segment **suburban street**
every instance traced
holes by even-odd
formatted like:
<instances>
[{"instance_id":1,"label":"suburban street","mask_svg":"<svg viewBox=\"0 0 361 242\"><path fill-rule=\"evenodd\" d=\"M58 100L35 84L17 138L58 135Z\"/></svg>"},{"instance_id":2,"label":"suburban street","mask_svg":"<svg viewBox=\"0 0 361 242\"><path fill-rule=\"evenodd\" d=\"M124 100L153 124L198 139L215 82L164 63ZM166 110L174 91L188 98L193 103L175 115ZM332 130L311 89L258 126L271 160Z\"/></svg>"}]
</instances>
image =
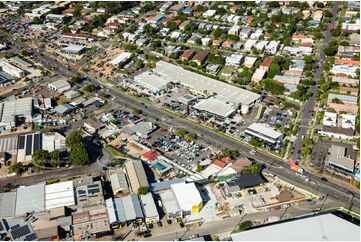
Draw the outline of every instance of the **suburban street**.
<instances>
[{"instance_id":1,"label":"suburban street","mask_svg":"<svg viewBox=\"0 0 361 242\"><path fill-rule=\"evenodd\" d=\"M88 78L95 84L105 85L109 90L109 95L116 97L115 102L126 106L130 108L136 108L140 109L151 118L155 119L164 118L168 121L168 125L179 128L182 127L192 132L199 134L204 141L217 147L222 148L227 147L238 151L243 155L253 158L266 164L266 169L275 174L280 178L290 183L314 193L319 194L327 195L338 202L340 206L348 207L352 194L354 194L353 203L353 209L359 212L359 192L355 190L351 193L341 185L331 181L326 182L322 181L320 176L308 172L307 175L310 179L310 183L304 183L302 179L298 177L288 168L288 164L284 161L263 152L258 152L253 155L249 154L252 148L235 139L215 132L196 123L179 117L155 106L150 104L144 105L140 100L128 95L114 87L105 83L102 83L92 77L78 71L65 66L58 61L52 58L50 54L43 50L41 55L35 48L34 53L34 58L55 73L70 77L74 75L79 74ZM312 97L305 105L304 115L301 127L304 127L300 133L297 144L302 141L302 132L307 133L306 123L310 120L310 110L313 110L315 101ZM12 40L11 36L5 35L9 41L13 41L13 48L33 50L25 44L16 40ZM323 48L327 45L330 35L329 31L327 31ZM315 75L318 79L322 71L322 62ZM325 58L322 50L321 55L321 61ZM337 4L332 10L337 13ZM314 86L312 90L315 91L318 86ZM281 167L283 168L274 168L274 166ZM333 22L336 15L334 14ZM0 33L4 36L3 32Z\"/></svg>"},{"instance_id":2,"label":"suburban street","mask_svg":"<svg viewBox=\"0 0 361 242\"><path fill-rule=\"evenodd\" d=\"M327 28L326 32L324 34L324 39L321 48L320 54L318 60L318 66L314 73L313 79L316 83L310 89L312 94L303 105L301 112L300 126L298 134L295 141L295 145L293 155L295 161L299 152L301 151L305 137L307 137L310 129L312 118L312 111L315 111L316 100L315 96L318 89L318 82L320 78L323 73L323 65L325 60L325 56L324 49L328 47L328 44L332 36L331 33L331 29ZM331 26L335 23L338 11L339 2L334 2L332 10L333 17L331 19Z\"/></svg>"}]
</instances>

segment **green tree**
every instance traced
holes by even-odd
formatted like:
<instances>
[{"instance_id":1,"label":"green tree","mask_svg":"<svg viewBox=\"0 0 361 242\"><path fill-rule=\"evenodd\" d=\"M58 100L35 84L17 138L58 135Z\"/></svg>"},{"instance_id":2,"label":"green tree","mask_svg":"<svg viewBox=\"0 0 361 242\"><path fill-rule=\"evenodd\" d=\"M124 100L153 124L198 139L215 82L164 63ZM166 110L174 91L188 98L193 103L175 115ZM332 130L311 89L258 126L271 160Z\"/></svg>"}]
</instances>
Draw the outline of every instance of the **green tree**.
<instances>
[{"instance_id":1,"label":"green tree","mask_svg":"<svg viewBox=\"0 0 361 242\"><path fill-rule=\"evenodd\" d=\"M50 153L50 157L51 165L52 167L56 167L60 166L60 162L61 156L60 152L56 150L55 150L51 152Z\"/></svg>"},{"instance_id":2,"label":"green tree","mask_svg":"<svg viewBox=\"0 0 361 242\"><path fill-rule=\"evenodd\" d=\"M181 138L184 138L187 133L188 132L182 129L178 129L175 133L175 135Z\"/></svg>"},{"instance_id":3,"label":"green tree","mask_svg":"<svg viewBox=\"0 0 361 242\"><path fill-rule=\"evenodd\" d=\"M310 64L312 64L313 60L313 57L311 56L304 56L304 59L305 63Z\"/></svg>"},{"instance_id":4,"label":"green tree","mask_svg":"<svg viewBox=\"0 0 361 242\"><path fill-rule=\"evenodd\" d=\"M275 95L279 95L284 93L285 89L284 85L283 84L271 79L266 79L261 81L260 82L260 83L263 87L264 90L271 93Z\"/></svg>"},{"instance_id":5,"label":"green tree","mask_svg":"<svg viewBox=\"0 0 361 242\"><path fill-rule=\"evenodd\" d=\"M12 173L21 174L23 170L23 166L21 162L16 162L16 163L9 166L9 173Z\"/></svg>"},{"instance_id":6,"label":"green tree","mask_svg":"<svg viewBox=\"0 0 361 242\"><path fill-rule=\"evenodd\" d=\"M42 22L40 18L38 17L34 17L32 21L33 24L41 24Z\"/></svg>"},{"instance_id":7,"label":"green tree","mask_svg":"<svg viewBox=\"0 0 361 242\"><path fill-rule=\"evenodd\" d=\"M276 74L277 75L281 74L280 66L276 63L272 63L270 67L270 69L267 74L268 79L269 78L273 78Z\"/></svg>"},{"instance_id":8,"label":"green tree","mask_svg":"<svg viewBox=\"0 0 361 242\"><path fill-rule=\"evenodd\" d=\"M138 70L142 68L143 66L143 61L140 59L138 59L135 65L135 69Z\"/></svg>"},{"instance_id":9,"label":"green tree","mask_svg":"<svg viewBox=\"0 0 361 242\"><path fill-rule=\"evenodd\" d=\"M73 85L78 83L81 82L82 78L78 75L74 75L69 79L69 83L73 84Z\"/></svg>"},{"instance_id":10,"label":"green tree","mask_svg":"<svg viewBox=\"0 0 361 242\"><path fill-rule=\"evenodd\" d=\"M93 92L95 89L95 85L93 84L87 84L84 88L85 91L89 92Z\"/></svg>"},{"instance_id":11,"label":"green tree","mask_svg":"<svg viewBox=\"0 0 361 242\"><path fill-rule=\"evenodd\" d=\"M149 188L146 186L143 186L139 187L138 191L138 195L145 195L149 192Z\"/></svg>"},{"instance_id":12,"label":"green tree","mask_svg":"<svg viewBox=\"0 0 361 242\"><path fill-rule=\"evenodd\" d=\"M260 147L262 143L262 142L257 139L253 137L252 137L249 143L251 145L255 147Z\"/></svg>"},{"instance_id":13,"label":"green tree","mask_svg":"<svg viewBox=\"0 0 361 242\"><path fill-rule=\"evenodd\" d=\"M203 170L203 166L200 164L198 164L197 167L197 172L201 172Z\"/></svg>"},{"instance_id":14,"label":"green tree","mask_svg":"<svg viewBox=\"0 0 361 242\"><path fill-rule=\"evenodd\" d=\"M142 112L142 110L135 108L133 108L132 113L134 115L140 115Z\"/></svg>"},{"instance_id":15,"label":"green tree","mask_svg":"<svg viewBox=\"0 0 361 242\"><path fill-rule=\"evenodd\" d=\"M72 32L71 31L70 29L67 25L62 28L62 32L63 34L68 33Z\"/></svg>"},{"instance_id":16,"label":"green tree","mask_svg":"<svg viewBox=\"0 0 361 242\"><path fill-rule=\"evenodd\" d=\"M50 155L48 151L46 150L38 150L34 152L32 156L32 161L36 164L44 167L49 165L50 161Z\"/></svg>"},{"instance_id":17,"label":"green tree","mask_svg":"<svg viewBox=\"0 0 361 242\"><path fill-rule=\"evenodd\" d=\"M185 139L188 141L192 141L197 139L198 137L196 133L188 133L185 135Z\"/></svg>"},{"instance_id":18,"label":"green tree","mask_svg":"<svg viewBox=\"0 0 361 242\"><path fill-rule=\"evenodd\" d=\"M223 148L221 155L219 156L224 157L229 157L233 159L234 159L238 156L238 152L235 150L233 150L229 148L225 148L224 150Z\"/></svg>"},{"instance_id":19,"label":"green tree","mask_svg":"<svg viewBox=\"0 0 361 242\"><path fill-rule=\"evenodd\" d=\"M77 144L82 143L83 143L83 141L81 136L78 131L74 131L70 133L66 138L66 146L71 149Z\"/></svg>"},{"instance_id":20,"label":"green tree","mask_svg":"<svg viewBox=\"0 0 361 242\"><path fill-rule=\"evenodd\" d=\"M81 143L74 144L71 149L70 155L70 159L73 164L77 166L82 166L86 164L89 160L89 155L85 146L83 142L79 142Z\"/></svg>"},{"instance_id":21,"label":"green tree","mask_svg":"<svg viewBox=\"0 0 361 242\"><path fill-rule=\"evenodd\" d=\"M216 39L220 37L223 33L223 30L219 28L218 28L214 30L213 33L214 38L216 38Z\"/></svg>"},{"instance_id":22,"label":"green tree","mask_svg":"<svg viewBox=\"0 0 361 242\"><path fill-rule=\"evenodd\" d=\"M259 174L261 172L262 168L262 164L258 163L257 163L250 165L245 168L242 172L243 174L248 175L255 174Z\"/></svg>"}]
</instances>

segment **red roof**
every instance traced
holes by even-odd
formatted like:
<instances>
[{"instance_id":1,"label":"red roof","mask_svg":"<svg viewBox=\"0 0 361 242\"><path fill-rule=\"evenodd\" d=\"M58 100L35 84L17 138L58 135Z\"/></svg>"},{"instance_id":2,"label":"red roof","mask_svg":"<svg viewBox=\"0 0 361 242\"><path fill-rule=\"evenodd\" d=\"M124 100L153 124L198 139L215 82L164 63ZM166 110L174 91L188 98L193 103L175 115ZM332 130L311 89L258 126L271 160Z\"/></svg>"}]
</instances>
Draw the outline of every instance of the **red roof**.
<instances>
[{"instance_id":1,"label":"red roof","mask_svg":"<svg viewBox=\"0 0 361 242\"><path fill-rule=\"evenodd\" d=\"M265 57L261 65L262 66L270 67L270 66L272 63L272 58L267 56L268 57Z\"/></svg>"},{"instance_id":2,"label":"red roof","mask_svg":"<svg viewBox=\"0 0 361 242\"><path fill-rule=\"evenodd\" d=\"M155 159L156 157L160 155L159 152L158 152L155 150L150 150L146 152L142 155L142 156L148 160L150 160L150 161Z\"/></svg>"},{"instance_id":3,"label":"red roof","mask_svg":"<svg viewBox=\"0 0 361 242\"><path fill-rule=\"evenodd\" d=\"M116 22L110 22L112 23L107 23L107 26L110 27L115 27L119 28L121 24L122 23Z\"/></svg>"},{"instance_id":4,"label":"red roof","mask_svg":"<svg viewBox=\"0 0 361 242\"><path fill-rule=\"evenodd\" d=\"M336 59L336 63L338 64L347 65L352 65L350 66L355 65L360 65L360 61L356 60L352 60L340 59Z\"/></svg>"},{"instance_id":5,"label":"red roof","mask_svg":"<svg viewBox=\"0 0 361 242\"><path fill-rule=\"evenodd\" d=\"M248 18L247 19L247 23L250 23L254 21L254 18L250 17Z\"/></svg>"},{"instance_id":6,"label":"red roof","mask_svg":"<svg viewBox=\"0 0 361 242\"><path fill-rule=\"evenodd\" d=\"M232 159L229 157L224 157L220 159L221 161L227 164L228 164L232 163Z\"/></svg>"},{"instance_id":7,"label":"red roof","mask_svg":"<svg viewBox=\"0 0 361 242\"><path fill-rule=\"evenodd\" d=\"M224 168L227 164L222 161L217 159L217 160L214 161L213 164L221 168Z\"/></svg>"}]
</instances>

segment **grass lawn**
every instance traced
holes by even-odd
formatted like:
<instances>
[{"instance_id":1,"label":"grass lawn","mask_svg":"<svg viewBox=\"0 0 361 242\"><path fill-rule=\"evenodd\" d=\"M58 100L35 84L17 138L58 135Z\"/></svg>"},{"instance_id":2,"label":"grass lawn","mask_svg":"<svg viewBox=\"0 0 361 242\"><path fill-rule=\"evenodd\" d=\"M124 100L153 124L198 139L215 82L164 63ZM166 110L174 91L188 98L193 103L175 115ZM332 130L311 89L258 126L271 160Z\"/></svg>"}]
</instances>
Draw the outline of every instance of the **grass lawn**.
<instances>
[{"instance_id":1,"label":"grass lawn","mask_svg":"<svg viewBox=\"0 0 361 242\"><path fill-rule=\"evenodd\" d=\"M219 78L223 80L228 81L231 77L235 70L233 67L227 66L225 66L219 71L218 76Z\"/></svg>"},{"instance_id":2,"label":"grass lawn","mask_svg":"<svg viewBox=\"0 0 361 242\"><path fill-rule=\"evenodd\" d=\"M127 157L127 155L121 152L112 146L111 145L107 145L105 148L111 153L115 156L123 157Z\"/></svg>"}]
</instances>

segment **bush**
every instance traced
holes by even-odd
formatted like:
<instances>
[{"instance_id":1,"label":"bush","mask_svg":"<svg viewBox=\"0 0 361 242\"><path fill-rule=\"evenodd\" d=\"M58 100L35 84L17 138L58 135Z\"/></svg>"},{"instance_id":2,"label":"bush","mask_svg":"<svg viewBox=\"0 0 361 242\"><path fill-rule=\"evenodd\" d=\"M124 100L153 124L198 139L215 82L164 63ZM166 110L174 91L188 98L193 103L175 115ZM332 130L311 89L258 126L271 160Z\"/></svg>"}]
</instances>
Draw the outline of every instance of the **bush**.
<instances>
[{"instance_id":1,"label":"bush","mask_svg":"<svg viewBox=\"0 0 361 242\"><path fill-rule=\"evenodd\" d=\"M148 193L149 191L148 187L144 186L140 187L139 187L138 191L138 195L144 195Z\"/></svg>"}]
</instances>

